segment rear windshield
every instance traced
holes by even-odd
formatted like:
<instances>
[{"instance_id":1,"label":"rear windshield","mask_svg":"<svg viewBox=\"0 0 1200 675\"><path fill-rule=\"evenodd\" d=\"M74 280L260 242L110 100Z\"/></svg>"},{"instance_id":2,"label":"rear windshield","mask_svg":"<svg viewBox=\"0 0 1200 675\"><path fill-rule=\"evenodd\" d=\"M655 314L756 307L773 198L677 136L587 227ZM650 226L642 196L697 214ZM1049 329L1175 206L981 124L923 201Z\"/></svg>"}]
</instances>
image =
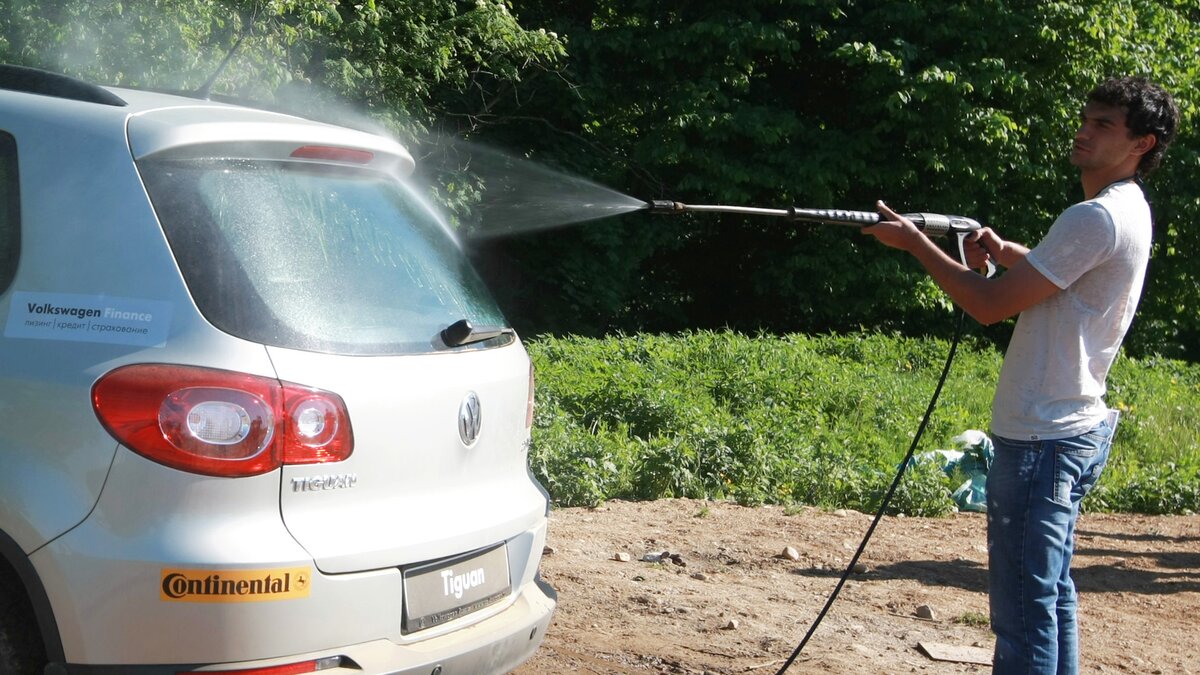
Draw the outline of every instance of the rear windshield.
<instances>
[{"instance_id":1,"label":"rear windshield","mask_svg":"<svg viewBox=\"0 0 1200 675\"><path fill-rule=\"evenodd\" d=\"M462 318L476 325L504 325L500 312L444 225L406 184L376 172L310 163L231 160L160 160L141 163L143 178L189 289L201 312L213 325L233 335L269 345L341 354L401 354L433 351L440 346L439 331ZM471 347L495 346L512 340L507 334Z\"/></svg>"}]
</instances>

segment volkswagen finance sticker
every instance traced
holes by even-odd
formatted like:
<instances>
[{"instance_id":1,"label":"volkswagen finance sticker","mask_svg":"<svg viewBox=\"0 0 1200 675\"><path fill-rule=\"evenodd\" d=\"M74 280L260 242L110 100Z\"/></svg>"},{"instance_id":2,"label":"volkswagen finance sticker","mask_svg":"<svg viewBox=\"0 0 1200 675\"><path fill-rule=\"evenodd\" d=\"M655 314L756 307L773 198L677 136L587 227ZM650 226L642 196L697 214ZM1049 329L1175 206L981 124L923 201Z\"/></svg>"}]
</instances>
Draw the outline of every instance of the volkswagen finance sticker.
<instances>
[{"instance_id":1,"label":"volkswagen finance sticker","mask_svg":"<svg viewBox=\"0 0 1200 675\"><path fill-rule=\"evenodd\" d=\"M165 344L170 324L171 304L163 301L117 297L54 293L22 292L14 292L5 331L5 337L161 347Z\"/></svg>"}]
</instances>

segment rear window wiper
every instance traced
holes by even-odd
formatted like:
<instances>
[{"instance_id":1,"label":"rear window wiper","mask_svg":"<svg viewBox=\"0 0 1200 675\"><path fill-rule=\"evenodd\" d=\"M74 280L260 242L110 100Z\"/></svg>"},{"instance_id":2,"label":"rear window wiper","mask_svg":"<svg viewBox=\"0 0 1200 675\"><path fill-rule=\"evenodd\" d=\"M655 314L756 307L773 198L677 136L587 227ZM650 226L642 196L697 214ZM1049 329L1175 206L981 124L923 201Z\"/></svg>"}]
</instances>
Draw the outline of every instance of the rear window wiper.
<instances>
[{"instance_id":1,"label":"rear window wiper","mask_svg":"<svg viewBox=\"0 0 1200 675\"><path fill-rule=\"evenodd\" d=\"M467 319L460 319L447 327L440 332L440 336L445 345L449 347L455 347L483 341L507 334L515 336L515 331L511 328L499 326L475 326Z\"/></svg>"}]
</instances>

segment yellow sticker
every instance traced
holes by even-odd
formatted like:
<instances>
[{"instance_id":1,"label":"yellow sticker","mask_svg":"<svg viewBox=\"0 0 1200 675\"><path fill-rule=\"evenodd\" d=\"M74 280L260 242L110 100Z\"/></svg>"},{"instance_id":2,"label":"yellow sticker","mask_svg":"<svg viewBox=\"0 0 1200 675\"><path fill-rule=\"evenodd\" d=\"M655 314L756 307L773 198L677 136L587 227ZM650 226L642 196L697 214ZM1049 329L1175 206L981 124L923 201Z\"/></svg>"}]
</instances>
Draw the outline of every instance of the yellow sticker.
<instances>
[{"instance_id":1,"label":"yellow sticker","mask_svg":"<svg viewBox=\"0 0 1200 675\"><path fill-rule=\"evenodd\" d=\"M286 568L250 570L212 570L162 569L160 587L160 599L164 601L222 603L272 601L307 597L310 591L311 567Z\"/></svg>"}]
</instances>

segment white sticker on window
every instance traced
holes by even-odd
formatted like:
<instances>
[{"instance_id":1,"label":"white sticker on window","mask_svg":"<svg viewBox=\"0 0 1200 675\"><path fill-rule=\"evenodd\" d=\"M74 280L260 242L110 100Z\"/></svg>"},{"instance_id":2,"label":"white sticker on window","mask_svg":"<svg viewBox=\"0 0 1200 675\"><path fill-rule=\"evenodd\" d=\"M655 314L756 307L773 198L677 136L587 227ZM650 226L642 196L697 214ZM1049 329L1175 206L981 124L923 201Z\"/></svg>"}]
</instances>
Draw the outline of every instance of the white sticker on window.
<instances>
[{"instance_id":1,"label":"white sticker on window","mask_svg":"<svg viewBox=\"0 0 1200 675\"><path fill-rule=\"evenodd\" d=\"M170 324L171 303L142 299L57 293L14 292L5 332L5 337L161 347L165 344Z\"/></svg>"}]
</instances>

